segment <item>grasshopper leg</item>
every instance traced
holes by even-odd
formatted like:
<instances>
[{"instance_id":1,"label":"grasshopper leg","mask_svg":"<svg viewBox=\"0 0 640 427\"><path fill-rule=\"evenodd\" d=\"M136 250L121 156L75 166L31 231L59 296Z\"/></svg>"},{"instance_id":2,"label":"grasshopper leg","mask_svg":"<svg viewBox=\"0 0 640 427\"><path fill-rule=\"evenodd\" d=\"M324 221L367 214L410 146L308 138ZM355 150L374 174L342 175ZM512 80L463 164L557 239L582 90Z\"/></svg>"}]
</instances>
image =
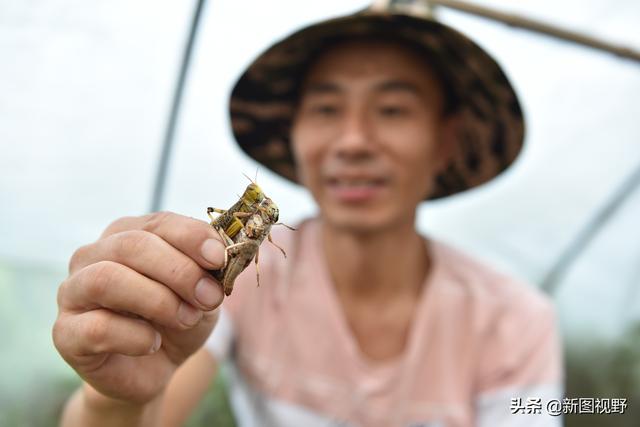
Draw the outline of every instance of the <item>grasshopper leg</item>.
<instances>
[{"instance_id":1,"label":"grasshopper leg","mask_svg":"<svg viewBox=\"0 0 640 427\"><path fill-rule=\"evenodd\" d=\"M232 224L227 228L226 232L228 236L232 237L236 235L245 226L242 222L234 213L233 220Z\"/></svg>"},{"instance_id":2,"label":"grasshopper leg","mask_svg":"<svg viewBox=\"0 0 640 427\"><path fill-rule=\"evenodd\" d=\"M226 251L228 251L233 254L231 255L236 255L238 252L238 248L250 244L250 242L241 242L237 243L233 243L230 245L226 247Z\"/></svg>"},{"instance_id":3,"label":"grasshopper leg","mask_svg":"<svg viewBox=\"0 0 640 427\"><path fill-rule=\"evenodd\" d=\"M286 252L279 246L274 242L273 241L270 232L267 237L269 242L279 249L282 253L285 258L287 258Z\"/></svg>"},{"instance_id":4,"label":"grasshopper leg","mask_svg":"<svg viewBox=\"0 0 640 427\"><path fill-rule=\"evenodd\" d=\"M209 207L207 209L207 213L213 224L214 219L211 213L216 213L223 214L227 211L225 210L217 208Z\"/></svg>"},{"instance_id":5,"label":"grasshopper leg","mask_svg":"<svg viewBox=\"0 0 640 427\"><path fill-rule=\"evenodd\" d=\"M244 218L248 217L252 215L253 214L249 212L245 212L239 211L233 213L233 216L237 218Z\"/></svg>"},{"instance_id":6,"label":"grasshopper leg","mask_svg":"<svg viewBox=\"0 0 640 427\"><path fill-rule=\"evenodd\" d=\"M233 263L232 266L232 271L227 270L228 257L231 256L235 257L241 254L241 248L251 244L251 242L240 242L227 246L225 249L225 269L220 271L223 271L221 282L223 284L225 296L229 296L232 292L234 283L236 277L244 268L238 271L237 268L233 268Z\"/></svg>"},{"instance_id":7,"label":"grasshopper leg","mask_svg":"<svg viewBox=\"0 0 640 427\"><path fill-rule=\"evenodd\" d=\"M220 270L224 270L227 266L229 254L233 255L237 255L238 253L238 248L244 246L249 243L247 242L233 243L230 238L231 243L225 247L224 258L224 262L223 266ZM224 231L221 232L224 233Z\"/></svg>"},{"instance_id":8,"label":"grasshopper leg","mask_svg":"<svg viewBox=\"0 0 640 427\"><path fill-rule=\"evenodd\" d=\"M221 267L222 270L226 268L228 261L228 250L231 246L235 246L233 241L225 232L222 228L216 227L215 228L216 232L217 231L221 238L225 246L225 251L224 262L222 268Z\"/></svg>"},{"instance_id":9,"label":"grasshopper leg","mask_svg":"<svg viewBox=\"0 0 640 427\"><path fill-rule=\"evenodd\" d=\"M233 240L229 237L225 231L220 227L214 227L220 236L225 246L227 247L234 244Z\"/></svg>"}]
</instances>

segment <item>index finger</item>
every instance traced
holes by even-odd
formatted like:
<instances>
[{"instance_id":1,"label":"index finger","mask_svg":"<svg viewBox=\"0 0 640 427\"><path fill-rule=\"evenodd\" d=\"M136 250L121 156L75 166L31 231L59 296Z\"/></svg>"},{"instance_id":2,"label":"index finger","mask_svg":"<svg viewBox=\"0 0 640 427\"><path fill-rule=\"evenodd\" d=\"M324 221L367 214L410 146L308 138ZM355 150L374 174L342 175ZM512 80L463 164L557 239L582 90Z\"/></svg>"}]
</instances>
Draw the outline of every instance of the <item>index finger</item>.
<instances>
[{"instance_id":1,"label":"index finger","mask_svg":"<svg viewBox=\"0 0 640 427\"><path fill-rule=\"evenodd\" d=\"M131 230L142 230L156 234L172 246L191 258L203 268L209 270L213 270L221 268L224 262L224 245L217 231L206 222L171 212L157 212L147 215L135 217L124 217L117 220L107 227L100 238L104 238L120 232Z\"/></svg>"}]
</instances>

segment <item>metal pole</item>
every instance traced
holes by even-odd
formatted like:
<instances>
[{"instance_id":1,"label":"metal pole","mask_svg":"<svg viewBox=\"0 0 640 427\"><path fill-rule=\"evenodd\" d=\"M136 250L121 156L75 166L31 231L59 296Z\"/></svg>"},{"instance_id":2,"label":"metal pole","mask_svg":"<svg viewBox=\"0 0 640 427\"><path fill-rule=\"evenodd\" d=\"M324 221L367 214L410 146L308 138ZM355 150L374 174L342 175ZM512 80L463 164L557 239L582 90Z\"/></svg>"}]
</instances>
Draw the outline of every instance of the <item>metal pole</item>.
<instances>
[{"instance_id":1,"label":"metal pole","mask_svg":"<svg viewBox=\"0 0 640 427\"><path fill-rule=\"evenodd\" d=\"M440 6L450 8L496 21L502 22L508 25L525 29L585 46L615 54L620 57L629 59L640 62L640 51L631 48L626 46L618 45L577 32L568 30L542 22L534 20L513 14L504 13L462 1L456 0L424 0L428 3L434 6Z\"/></svg>"},{"instance_id":2,"label":"metal pole","mask_svg":"<svg viewBox=\"0 0 640 427\"><path fill-rule=\"evenodd\" d=\"M160 161L156 175L154 186L153 196L150 208L151 213L160 210L163 200L170 158L173 145L178 117L181 106L186 80L192 56L195 40L201 19L202 12L206 0L198 0L192 17L189 34L182 56L181 66L174 90L170 112L167 125L165 132Z\"/></svg>"},{"instance_id":3,"label":"metal pole","mask_svg":"<svg viewBox=\"0 0 640 427\"><path fill-rule=\"evenodd\" d=\"M560 256L541 282L541 288L551 294L556 293L560 283L572 264L586 248L602 228L623 204L628 198L640 185L640 164L633 169L631 173L616 190L613 195L596 213L583 228Z\"/></svg>"}]
</instances>

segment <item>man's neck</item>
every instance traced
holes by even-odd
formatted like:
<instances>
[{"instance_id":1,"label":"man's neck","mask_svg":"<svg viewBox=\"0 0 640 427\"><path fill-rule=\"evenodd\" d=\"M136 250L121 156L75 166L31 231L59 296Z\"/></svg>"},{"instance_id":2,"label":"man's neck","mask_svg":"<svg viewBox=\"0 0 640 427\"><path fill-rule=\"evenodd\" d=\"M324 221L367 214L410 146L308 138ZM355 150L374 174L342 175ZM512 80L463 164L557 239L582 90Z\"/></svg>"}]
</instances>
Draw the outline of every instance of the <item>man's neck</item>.
<instances>
[{"instance_id":1,"label":"man's neck","mask_svg":"<svg viewBox=\"0 0 640 427\"><path fill-rule=\"evenodd\" d=\"M369 300L385 301L394 296L418 295L429 271L430 262L423 239L416 231L412 221L387 230L374 233L349 233L342 229L336 229L323 222L322 231L323 246L329 269L337 291L341 296L362 301Z\"/></svg>"}]
</instances>

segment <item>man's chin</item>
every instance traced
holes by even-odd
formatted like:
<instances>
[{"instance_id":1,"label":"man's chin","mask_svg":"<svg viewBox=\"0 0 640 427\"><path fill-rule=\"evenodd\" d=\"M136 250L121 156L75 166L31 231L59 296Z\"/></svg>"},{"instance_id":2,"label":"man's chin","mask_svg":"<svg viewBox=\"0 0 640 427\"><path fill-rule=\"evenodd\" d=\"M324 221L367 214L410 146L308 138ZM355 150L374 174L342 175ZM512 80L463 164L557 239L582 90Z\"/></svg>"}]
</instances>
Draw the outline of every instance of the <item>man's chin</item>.
<instances>
[{"instance_id":1,"label":"man's chin","mask_svg":"<svg viewBox=\"0 0 640 427\"><path fill-rule=\"evenodd\" d=\"M322 215L323 223L335 230L346 233L357 234L362 235L379 233L390 227L390 221L386 220L379 215L374 215L371 213L363 213L359 214L353 213L345 213L323 212Z\"/></svg>"}]
</instances>

